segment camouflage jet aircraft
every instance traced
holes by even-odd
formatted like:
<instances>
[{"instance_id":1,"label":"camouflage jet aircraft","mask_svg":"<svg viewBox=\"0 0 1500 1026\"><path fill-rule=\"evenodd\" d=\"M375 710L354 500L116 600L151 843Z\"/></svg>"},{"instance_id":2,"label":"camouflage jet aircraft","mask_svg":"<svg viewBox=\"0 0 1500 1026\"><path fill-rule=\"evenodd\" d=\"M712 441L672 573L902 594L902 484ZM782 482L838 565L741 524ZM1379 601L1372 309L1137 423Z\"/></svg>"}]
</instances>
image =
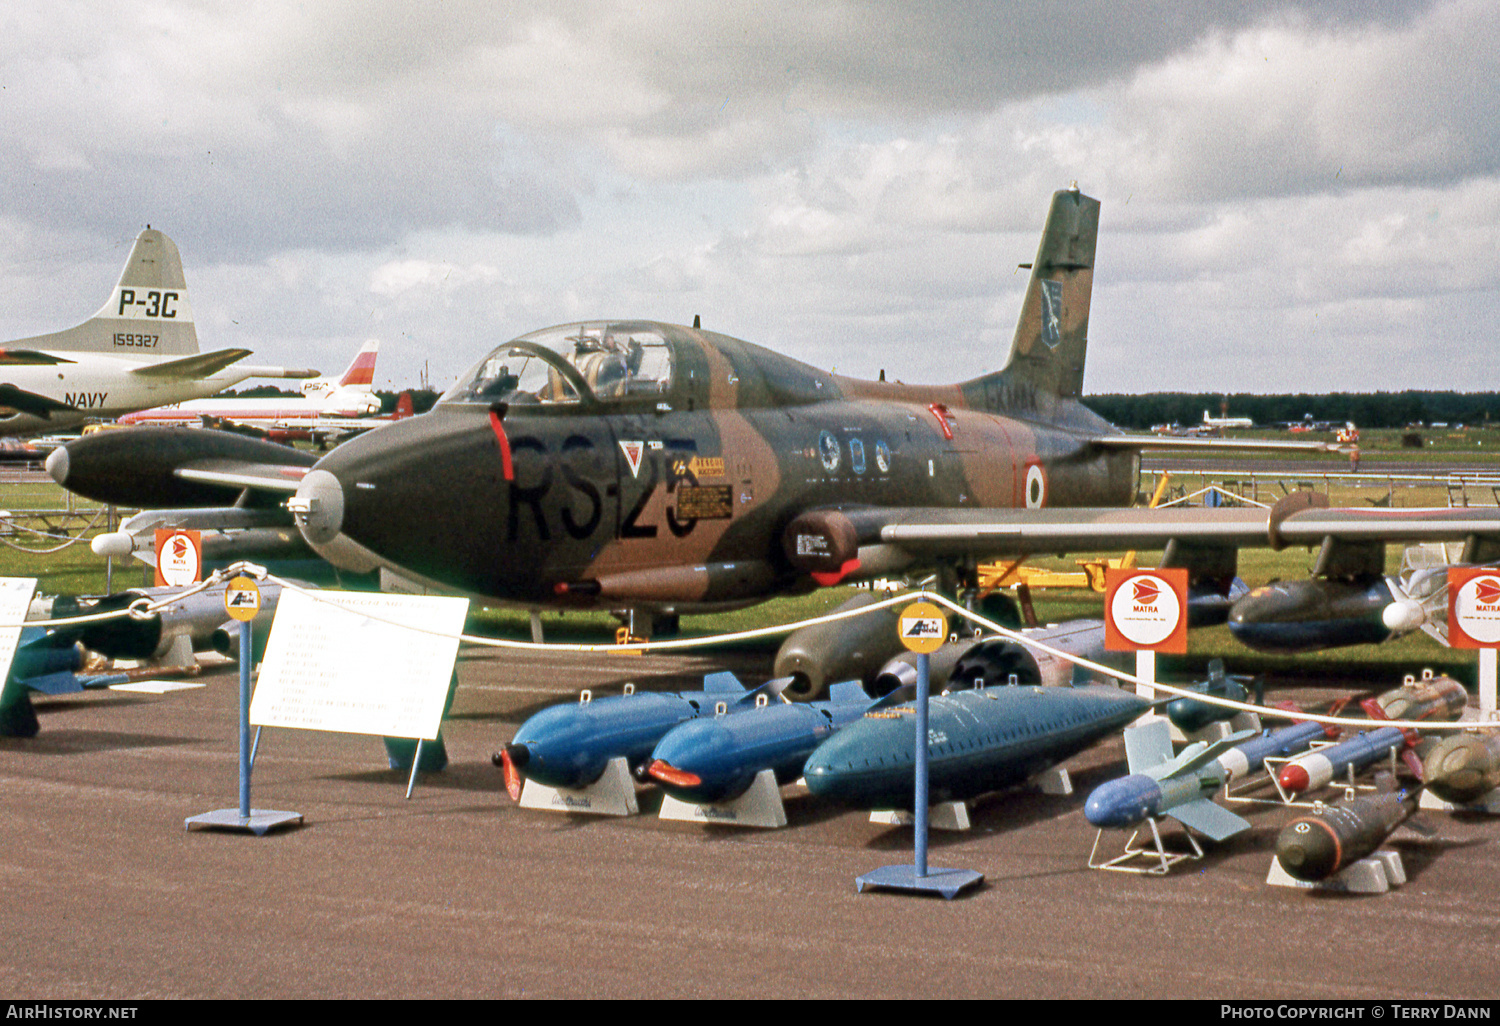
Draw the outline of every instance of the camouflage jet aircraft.
<instances>
[{"instance_id":1,"label":"camouflage jet aircraft","mask_svg":"<svg viewBox=\"0 0 1500 1026\"><path fill-rule=\"evenodd\" d=\"M1166 564L1191 567L1198 579L1231 579L1238 545L1371 543L1371 539L1458 539L1500 534L1500 511L1395 511L1122 509L1135 499L1141 449L1224 447L1224 441L1124 435L1080 404L1100 203L1074 188L1054 195L1006 367L959 385L933 386L851 380L712 331L647 321L593 321L535 331L495 348L464 375L431 412L352 440L320 459L210 432L113 432L71 443L48 461L56 480L90 497L127 506L223 504L286 506L309 546L335 565L530 608L602 608L660 617L758 602L772 596L919 567L935 567L954 590L972 586L978 560L1029 553L1167 547ZM1230 442L1234 448L1286 448L1288 443Z\"/></svg>"}]
</instances>

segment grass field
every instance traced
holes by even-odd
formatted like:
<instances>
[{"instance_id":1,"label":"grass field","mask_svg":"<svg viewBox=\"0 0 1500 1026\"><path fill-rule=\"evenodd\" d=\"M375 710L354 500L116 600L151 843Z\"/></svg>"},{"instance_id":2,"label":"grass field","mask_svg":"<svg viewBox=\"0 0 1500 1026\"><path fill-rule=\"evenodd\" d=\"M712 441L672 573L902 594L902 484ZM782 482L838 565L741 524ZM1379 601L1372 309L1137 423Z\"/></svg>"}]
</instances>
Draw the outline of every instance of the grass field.
<instances>
[{"instance_id":1,"label":"grass field","mask_svg":"<svg viewBox=\"0 0 1500 1026\"><path fill-rule=\"evenodd\" d=\"M1236 643L1224 626L1193 631L1189 657L1160 660L1163 674L1197 672L1210 658L1222 657L1234 672L1341 678L1364 676L1383 681L1429 667L1473 684L1474 654L1445 649L1420 632L1382 646L1359 646L1303 657L1270 657L1249 651ZM0 535L0 575L38 577L40 594L99 594L106 591L107 564L82 542L48 553L60 540L14 530ZM14 523L51 534L76 533L92 521L88 536L105 529L106 515L97 505L74 499L53 484L0 481L0 504L15 513ZM682 618L684 635L704 636L799 620L825 613L848 597L853 589L832 587L804 596L778 599L740 611ZM1373 479L1359 487L1343 480L1328 487L1333 505L1359 506L1390 503L1396 506L1447 505L1447 489L1440 486L1398 487ZM1273 580L1307 577L1313 553L1296 549L1280 552L1243 550L1239 559L1240 575L1253 587ZM618 622L605 613L545 613L542 618L548 640L599 640L612 637ZM1048 621L1101 615L1101 595L1087 591L1043 590L1035 593L1037 613ZM529 639L529 622L526 612L475 606L468 625L473 633ZM114 568L112 583L116 590L141 583L143 565L133 562ZM1446 453L1459 451L1455 439L1453 449L1405 451L1440 471ZM1037 559L1030 563L1069 571L1088 553L1064 559ZM1297 483L1290 475L1276 487L1264 482L1262 501L1272 501ZM1173 478L1173 485L1188 493L1204 484L1189 474ZM1388 552L1388 573L1400 570L1401 550L1392 546ZM774 653L778 639L745 643L752 648ZM1140 552L1138 565L1156 566L1160 552ZM1488 431L1475 431L1476 441L1488 441ZM1142 489L1148 491L1156 481L1143 479Z\"/></svg>"}]
</instances>

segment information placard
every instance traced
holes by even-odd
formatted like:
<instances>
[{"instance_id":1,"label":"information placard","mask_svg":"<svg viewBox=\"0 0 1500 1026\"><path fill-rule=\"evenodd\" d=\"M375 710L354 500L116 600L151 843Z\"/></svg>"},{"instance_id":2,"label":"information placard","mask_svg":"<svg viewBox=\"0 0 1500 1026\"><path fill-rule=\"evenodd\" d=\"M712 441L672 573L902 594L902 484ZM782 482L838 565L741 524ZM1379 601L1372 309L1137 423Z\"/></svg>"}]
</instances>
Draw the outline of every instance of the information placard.
<instances>
[{"instance_id":1,"label":"information placard","mask_svg":"<svg viewBox=\"0 0 1500 1026\"><path fill-rule=\"evenodd\" d=\"M155 582L156 586L186 586L202 581L202 548L201 533L196 530L172 528L157 528L154 533L156 559Z\"/></svg>"},{"instance_id":2,"label":"information placard","mask_svg":"<svg viewBox=\"0 0 1500 1026\"><path fill-rule=\"evenodd\" d=\"M941 607L929 602L917 602L902 610L898 620L898 633L903 645L908 649L919 654L929 654L936 651L947 641L947 618Z\"/></svg>"},{"instance_id":3,"label":"information placard","mask_svg":"<svg viewBox=\"0 0 1500 1026\"><path fill-rule=\"evenodd\" d=\"M26 618L37 582L36 578L0 578L0 624L13 624L17 626L0 628L0 688L8 677L17 647L21 631L20 625Z\"/></svg>"},{"instance_id":4,"label":"information placard","mask_svg":"<svg viewBox=\"0 0 1500 1026\"><path fill-rule=\"evenodd\" d=\"M251 724L430 740L436 738L468 603L464 598L334 592L322 592L316 597L286 588L280 597L250 712Z\"/></svg>"}]
</instances>

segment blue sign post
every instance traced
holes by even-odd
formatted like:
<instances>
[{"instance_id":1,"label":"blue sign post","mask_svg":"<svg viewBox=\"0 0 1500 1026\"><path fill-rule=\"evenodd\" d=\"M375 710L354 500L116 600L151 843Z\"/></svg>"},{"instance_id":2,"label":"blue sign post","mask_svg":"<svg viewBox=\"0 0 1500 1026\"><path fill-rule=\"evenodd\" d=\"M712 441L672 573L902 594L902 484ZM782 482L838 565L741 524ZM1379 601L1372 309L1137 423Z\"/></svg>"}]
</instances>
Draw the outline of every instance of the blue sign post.
<instances>
[{"instance_id":1,"label":"blue sign post","mask_svg":"<svg viewBox=\"0 0 1500 1026\"><path fill-rule=\"evenodd\" d=\"M224 599L227 615L239 622L239 809L221 809L187 818L184 828L209 827L245 831L261 836L278 827L302 822L302 814L288 811L252 809L250 796L251 752L249 717L251 697L251 666L254 660L251 623L260 610L260 595L258 587L251 579L241 576L233 579L226 587Z\"/></svg>"},{"instance_id":2,"label":"blue sign post","mask_svg":"<svg viewBox=\"0 0 1500 1026\"><path fill-rule=\"evenodd\" d=\"M904 646L917 653L918 674L915 713L914 761L915 765L914 806L915 861L913 865L885 866L856 878L857 888L860 893L868 887L941 894L946 899L952 899L964 890L983 882L983 874L969 870L944 868L928 869L929 802L929 731L930 653L943 644L947 635L946 617L938 607L929 603L920 602L904 609L899 621L899 630Z\"/></svg>"}]
</instances>

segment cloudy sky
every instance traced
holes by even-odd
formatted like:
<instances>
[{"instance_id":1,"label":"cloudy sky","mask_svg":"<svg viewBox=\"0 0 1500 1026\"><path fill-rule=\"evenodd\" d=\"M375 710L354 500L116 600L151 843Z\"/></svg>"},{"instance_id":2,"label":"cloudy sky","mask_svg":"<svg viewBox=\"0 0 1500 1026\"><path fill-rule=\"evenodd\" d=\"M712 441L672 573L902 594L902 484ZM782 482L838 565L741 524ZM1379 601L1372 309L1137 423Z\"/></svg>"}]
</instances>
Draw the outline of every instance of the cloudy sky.
<instances>
[{"instance_id":1,"label":"cloudy sky","mask_svg":"<svg viewBox=\"0 0 1500 1026\"><path fill-rule=\"evenodd\" d=\"M535 328L588 317L636 317L705 325L847 374L942 382L975 376L1004 362L1025 279L1051 192L1074 182L1103 203L1086 389L1091 392L1500 389L1500 23L1492 0L965 3L919 0L566 2L435 0L419 3L18 0L0 11L0 338L20 337L82 321L107 298L136 233L149 222L180 246L203 347L248 346L260 361L341 369L365 337L383 341L377 386L415 384L424 365L438 388L497 343Z\"/></svg>"}]
</instances>

